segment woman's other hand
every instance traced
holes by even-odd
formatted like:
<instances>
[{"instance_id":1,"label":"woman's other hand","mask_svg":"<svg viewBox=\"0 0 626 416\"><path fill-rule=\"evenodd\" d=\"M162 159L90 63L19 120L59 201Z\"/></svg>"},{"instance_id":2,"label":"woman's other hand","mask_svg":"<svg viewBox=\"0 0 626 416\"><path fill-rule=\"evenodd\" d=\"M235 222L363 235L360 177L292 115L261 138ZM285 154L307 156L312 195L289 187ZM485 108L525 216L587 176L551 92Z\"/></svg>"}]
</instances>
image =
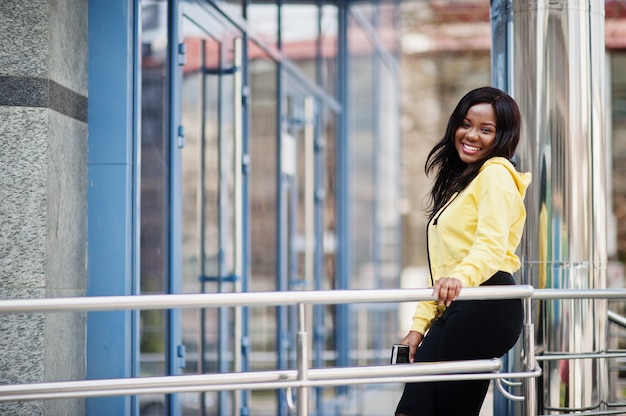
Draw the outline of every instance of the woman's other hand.
<instances>
[{"instance_id":1,"label":"woman's other hand","mask_svg":"<svg viewBox=\"0 0 626 416\"><path fill-rule=\"evenodd\" d=\"M447 277L439 279L433 287L433 295L440 303L445 304L446 307L450 305L452 301L456 300L463 286L461 281L455 278Z\"/></svg>"},{"instance_id":2,"label":"woman's other hand","mask_svg":"<svg viewBox=\"0 0 626 416\"><path fill-rule=\"evenodd\" d=\"M413 364L415 354L417 349L423 338L423 334L416 331L411 331L399 342L409 346L409 362Z\"/></svg>"}]
</instances>

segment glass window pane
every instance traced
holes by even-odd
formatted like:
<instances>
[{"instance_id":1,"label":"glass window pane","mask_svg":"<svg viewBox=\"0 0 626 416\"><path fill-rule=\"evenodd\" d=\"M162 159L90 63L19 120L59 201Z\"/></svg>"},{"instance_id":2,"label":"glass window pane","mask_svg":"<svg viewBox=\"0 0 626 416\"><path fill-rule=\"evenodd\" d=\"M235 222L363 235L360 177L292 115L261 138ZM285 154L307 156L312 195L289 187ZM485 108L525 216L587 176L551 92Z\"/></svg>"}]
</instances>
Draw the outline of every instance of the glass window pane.
<instances>
[{"instance_id":1,"label":"glass window pane","mask_svg":"<svg viewBox=\"0 0 626 416\"><path fill-rule=\"evenodd\" d=\"M251 262L252 290L271 290L275 289L276 261L276 174L277 164L276 157L277 117L276 113L277 103L276 96L277 92L276 85L277 67L275 62L266 56L260 56L250 62L251 106L251 130L250 144L251 166L250 184L251 224Z\"/></svg>"},{"instance_id":2,"label":"glass window pane","mask_svg":"<svg viewBox=\"0 0 626 416\"><path fill-rule=\"evenodd\" d=\"M274 3L251 1L247 8L247 20L249 29L251 34L256 37L268 46L272 48L277 48L278 30L278 6Z\"/></svg>"},{"instance_id":3,"label":"glass window pane","mask_svg":"<svg viewBox=\"0 0 626 416\"><path fill-rule=\"evenodd\" d=\"M324 255L323 274L323 284L321 289L326 290L334 289L336 257L337 249L336 245L337 237L337 188L336 184L337 174L337 164L336 160L337 152L337 114L327 110L322 121L322 129L324 148L324 153L323 157L325 166L324 179L324 195L325 199L323 215L324 221L323 249Z\"/></svg>"},{"instance_id":4,"label":"glass window pane","mask_svg":"<svg viewBox=\"0 0 626 416\"><path fill-rule=\"evenodd\" d=\"M216 0L215 3L222 9L228 13L234 15L243 16L243 0Z\"/></svg>"},{"instance_id":5,"label":"glass window pane","mask_svg":"<svg viewBox=\"0 0 626 416\"><path fill-rule=\"evenodd\" d=\"M377 28L378 34L383 44L390 53L394 54L398 52L398 34L396 31L399 24L397 17L398 9L396 3L391 1L387 2L379 3L377 14Z\"/></svg>"},{"instance_id":6,"label":"glass window pane","mask_svg":"<svg viewBox=\"0 0 626 416\"><path fill-rule=\"evenodd\" d=\"M325 144L323 157L325 166L324 183L323 234L322 249L323 247L322 279L321 290L333 290L336 286L337 242L337 142L337 114L327 110L322 121L322 126L324 138L323 143ZM334 305L319 306L324 309L325 322L322 326L324 329L325 349L331 353L335 351L335 340L334 333L336 321L334 317L336 309ZM332 361L324 361L324 365L333 365ZM322 356L332 356L332 354L323 354Z\"/></svg>"},{"instance_id":7,"label":"glass window pane","mask_svg":"<svg viewBox=\"0 0 626 416\"><path fill-rule=\"evenodd\" d=\"M276 263L277 259L276 248L277 241L276 214L276 201L277 189L276 185L277 153L276 143L277 131L277 90L276 86L277 64L257 48L255 53L249 64L251 95L250 110L251 114L250 139L250 231L251 235L250 248L250 291L267 291L276 289ZM250 311L250 335L251 347L257 354L258 359L251 362L251 370L276 368L276 359L275 308L253 307ZM251 409L276 409L276 396L274 392L253 391ZM254 49L255 45L251 42L250 49Z\"/></svg>"},{"instance_id":8,"label":"glass window pane","mask_svg":"<svg viewBox=\"0 0 626 416\"><path fill-rule=\"evenodd\" d=\"M229 103L220 101L220 95L225 82L220 75L220 66L228 64L222 62L221 45L214 37L208 35L201 25L203 13L196 9L194 15L196 23L187 19L187 14L180 20L182 40L186 46L187 60L183 68L181 121L185 129L185 146L181 149L182 199L182 289L183 293L217 292L217 280L220 275L219 254L221 242L219 228L219 196L220 175L219 168L220 116L220 104L226 109ZM186 355L184 373L217 371L218 318L216 308L201 309L182 309L182 334ZM206 393L211 397L215 393Z\"/></svg>"},{"instance_id":9,"label":"glass window pane","mask_svg":"<svg viewBox=\"0 0 626 416\"><path fill-rule=\"evenodd\" d=\"M286 57L291 60L315 83L316 58L318 51L319 25L319 9L317 6L308 4L283 4L281 10L282 22L281 34L282 50Z\"/></svg>"},{"instance_id":10,"label":"glass window pane","mask_svg":"<svg viewBox=\"0 0 626 416\"><path fill-rule=\"evenodd\" d=\"M374 16L375 6L370 2L353 2L355 3L350 5L350 10L360 14L368 21L371 23Z\"/></svg>"},{"instance_id":11,"label":"glass window pane","mask_svg":"<svg viewBox=\"0 0 626 416\"><path fill-rule=\"evenodd\" d=\"M373 182L373 122L375 115L373 105L373 74L372 61L373 51L362 28L356 24L354 19L349 20L350 27L348 40L349 58L349 101L352 105L349 110L350 126L350 158L351 176L350 220L352 224L352 260L353 280L355 288L373 288L373 283L371 271L373 224L373 201L374 195Z\"/></svg>"},{"instance_id":12,"label":"glass window pane","mask_svg":"<svg viewBox=\"0 0 626 416\"><path fill-rule=\"evenodd\" d=\"M167 270L168 266L166 254L168 250L167 238L168 162L169 154L166 125L168 110L166 102L167 90L166 70L167 64L167 2L142 2L141 15L142 32L141 43L141 169L140 254L140 293L145 294L161 294L166 292ZM159 310L140 311L140 339L139 376L159 376L165 374L165 351L166 329L165 311ZM141 411L145 413L152 409L161 409L166 400L162 394L150 397L139 396Z\"/></svg>"},{"instance_id":13,"label":"glass window pane","mask_svg":"<svg viewBox=\"0 0 626 416\"><path fill-rule=\"evenodd\" d=\"M379 240L377 243L379 248L379 258L381 262L380 275L380 288L397 288L399 283L400 265L402 249L400 245L400 210L398 206L400 199L399 191L400 165L400 156L399 121L397 116L399 109L397 93L398 89L397 82L393 72L379 62L379 73L377 113L379 117L378 143L379 147L376 152L378 171L376 175L377 185L377 224ZM395 336L393 325L388 325L388 335Z\"/></svg>"},{"instance_id":14,"label":"glass window pane","mask_svg":"<svg viewBox=\"0 0 626 416\"><path fill-rule=\"evenodd\" d=\"M241 35L234 28L226 26L211 12L195 3L182 3L182 17L180 21L181 37L186 47L186 62L182 69L181 100L181 122L185 129L185 143L181 150L181 182L182 198L182 292L189 293L232 292L234 271L235 163L235 99L235 78L237 74L234 62L235 45ZM234 361L231 347L236 341L234 308L211 309L182 309L182 340L185 347L185 366L182 372L188 374L234 370ZM211 406L218 402L217 392L208 392L203 395L194 393L180 396L186 411L199 410L203 402ZM222 405L228 407L226 400Z\"/></svg>"},{"instance_id":15,"label":"glass window pane","mask_svg":"<svg viewBox=\"0 0 626 416\"><path fill-rule=\"evenodd\" d=\"M322 62L320 78L323 86L326 91L333 96L337 96L336 84L337 72L336 65L337 67L338 31L338 16L337 7L332 5L325 5L322 8L321 22L320 20L321 32L320 53Z\"/></svg>"},{"instance_id":16,"label":"glass window pane","mask_svg":"<svg viewBox=\"0 0 626 416\"><path fill-rule=\"evenodd\" d=\"M626 182L622 180L623 174L623 170L622 166L626 166L626 52L622 51L612 51L610 63L611 67L611 86L612 136L612 144L613 164L614 168L612 185L614 190L615 206L622 206L625 198L626 200ZM618 224L618 228L617 232L619 236L626 235L625 229L626 223L625 219L626 213L622 210L617 210L616 213ZM626 240L622 237L617 239L617 252L620 259L626 258Z\"/></svg>"}]
</instances>

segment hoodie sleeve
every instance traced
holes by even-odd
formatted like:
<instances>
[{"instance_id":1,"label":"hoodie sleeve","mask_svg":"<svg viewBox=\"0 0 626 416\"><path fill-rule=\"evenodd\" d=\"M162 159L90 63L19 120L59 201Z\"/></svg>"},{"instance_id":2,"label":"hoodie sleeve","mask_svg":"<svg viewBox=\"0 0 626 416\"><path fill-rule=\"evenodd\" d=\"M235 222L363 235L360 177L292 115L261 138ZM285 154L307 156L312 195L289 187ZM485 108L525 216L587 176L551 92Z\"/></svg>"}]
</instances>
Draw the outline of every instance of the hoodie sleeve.
<instances>
[{"instance_id":1,"label":"hoodie sleeve","mask_svg":"<svg viewBox=\"0 0 626 416\"><path fill-rule=\"evenodd\" d=\"M424 335L426 331L432 324L435 319L439 316L441 312L439 309L438 302L434 301L420 301L417 305L415 312L413 316L413 323L410 331L416 331Z\"/></svg>"}]
</instances>

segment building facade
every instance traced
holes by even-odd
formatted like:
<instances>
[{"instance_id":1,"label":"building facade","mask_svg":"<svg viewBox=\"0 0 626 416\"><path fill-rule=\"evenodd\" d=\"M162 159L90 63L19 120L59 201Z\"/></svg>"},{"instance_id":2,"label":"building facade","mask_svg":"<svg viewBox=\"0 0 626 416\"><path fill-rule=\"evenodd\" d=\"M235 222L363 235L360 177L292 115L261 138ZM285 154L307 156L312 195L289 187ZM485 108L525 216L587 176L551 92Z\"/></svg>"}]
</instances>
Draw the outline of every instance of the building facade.
<instances>
[{"instance_id":1,"label":"building facade","mask_svg":"<svg viewBox=\"0 0 626 416\"><path fill-rule=\"evenodd\" d=\"M0 153L3 163L0 172L0 297L4 299L185 293L201 293L398 287L401 262L400 174L398 6L391 2L210 2L202 0L37 0L28 2L6 1L0 5L3 46L0 56ZM294 367L295 312L288 307L223 309L20 314L1 316L0 384L204 373ZM264 394L236 392L0 402L2 415L288 414L284 392ZM389 345L397 339L396 305L374 309L323 305L309 311L313 366L387 361ZM319 389L314 392L314 406L333 414L345 403L346 389Z\"/></svg>"}]
</instances>

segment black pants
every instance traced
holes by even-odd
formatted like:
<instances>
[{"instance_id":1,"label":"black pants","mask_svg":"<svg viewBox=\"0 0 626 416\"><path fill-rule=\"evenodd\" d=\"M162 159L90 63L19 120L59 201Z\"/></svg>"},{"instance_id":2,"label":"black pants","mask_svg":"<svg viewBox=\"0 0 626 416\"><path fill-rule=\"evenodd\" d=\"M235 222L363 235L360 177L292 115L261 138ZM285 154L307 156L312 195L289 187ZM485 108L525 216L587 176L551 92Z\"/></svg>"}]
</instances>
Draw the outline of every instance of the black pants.
<instances>
[{"instance_id":1,"label":"black pants","mask_svg":"<svg viewBox=\"0 0 626 416\"><path fill-rule=\"evenodd\" d=\"M510 300L490 300L454 301L436 321L427 333L417 351L414 362L427 362L478 359L486 359L503 356L516 342L522 329L523 319L523 308L521 299ZM478 416L489 386L489 379L475 381L459 381L407 383L396 411L397 414L416 416ZM511 275L505 272L498 272L482 285L513 285L514 281Z\"/></svg>"}]
</instances>

